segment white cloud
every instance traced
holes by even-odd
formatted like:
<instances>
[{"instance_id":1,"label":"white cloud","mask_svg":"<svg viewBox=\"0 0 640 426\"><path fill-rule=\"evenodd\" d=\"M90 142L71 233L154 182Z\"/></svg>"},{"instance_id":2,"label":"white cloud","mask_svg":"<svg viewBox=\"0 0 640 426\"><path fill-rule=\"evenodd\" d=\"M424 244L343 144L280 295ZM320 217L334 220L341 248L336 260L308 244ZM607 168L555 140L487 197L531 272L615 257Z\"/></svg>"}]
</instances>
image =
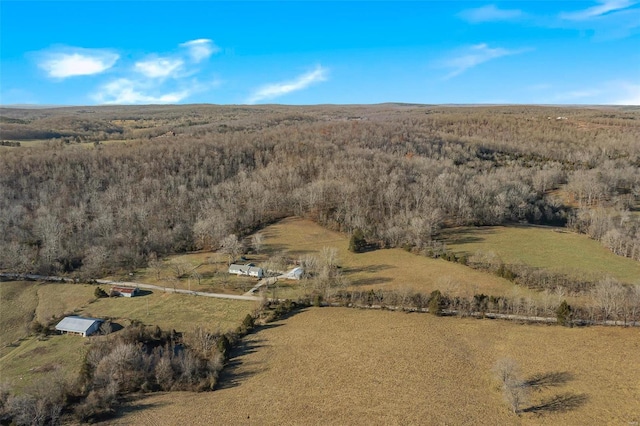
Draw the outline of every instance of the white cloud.
<instances>
[{"instance_id":1,"label":"white cloud","mask_svg":"<svg viewBox=\"0 0 640 426\"><path fill-rule=\"evenodd\" d=\"M589 98L594 98L603 93L603 91L599 89L580 89L582 90L577 90L561 93L555 97L556 99L565 101L570 100L575 100Z\"/></svg>"},{"instance_id":2,"label":"white cloud","mask_svg":"<svg viewBox=\"0 0 640 426\"><path fill-rule=\"evenodd\" d=\"M442 62L442 67L454 69L444 77L448 79L456 76L470 69L488 61L502 57L521 53L526 51L528 49L512 50L498 47L496 48L491 48L491 47L484 43L472 46L461 53L457 56L446 60Z\"/></svg>"},{"instance_id":3,"label":"white cloud","mask_svg":"<svg viewBox=\"0 0 640 426\"><path fill-rule=\"evenodd\" d=\"M38 66L42 69L46 71L49 77L58 78L62 79L75 76L92 75L101 73L112 67L119 60L119 55L108 50L100 49L68 48L64 48L63 50L54 52L48 52L40 54Z\"/></svg>"},{"instance_id":4,"label":"white cloud","mask_svg":"<svg viewBox=\"0 0 640 426\"><path fill-rule=\"evenodd\" d=\"M588 20L594 18L613 12L627 8L637 3L637 0L599 0L597 5L583 10L572 12L566 12L559 15L561 19L576 21Z\"/></svg>"},{"instance_id":5,"label":"white cloud","mask_svg":"<svg viewBox=\"0 0 640 426\"><path fill-rule=\"evenodd\" d=\"M523 17L524 13L518 9L501 9L492 4L477 8L469 9L463 11L458 14L458 16L468 22L473 23L514 20Z\"/></svg>"},{"instance_id":6,"label":"white cloud","mask_svg":"<svg viewBox=\"0 0 640 426\"><path fill-rule=\"evenodd\" d=\"M180 47L186 48L192 60L197 63L203 61L201 60L208 59L212 55L220 51L220 48L214 44L212 40L208 39L196 39L180 44Z\"/></svg>"},{"instance_id":7,"label":"white cloud","mask_svg":"<svg viewBox=\"0 0 640 426\"><path fill-rule=\"evenodd\" d=\"M176 103L186 98L191 94L189 90L176 91L163 94L150 95L144 92L154 88L148 86L143 83L125 78L121 78L108 83L101 87L98 93L94 94L94 98L98 103L105 104L165 104Z\"/></svg>"},{"instance_id":8,"label":"white cloud","mask_svg":"<svg viewBox=\"0 0 640 426\"><path fill-rule=\"evenodd\" d=\"M165 58L153 58L141 61L135 63L134 70L150 78L157 78L176 77L178 72L180 71L184 63L181 59Z\"/></svg>"},{"instance_id":9,"label":"white cloud","mask_svg":"<svg viewBox=\"0 0 640 426\"><path fill-rule=\"evenodd\" d=\"M295 91L298 91L306 88L315 83L321 82L327 80L327 70L318 65L314 70L305 74L301 75L294 80L283 82L269 84L262 87L255 91L247 101L249 104L268 99L273 99Z\"/></svg>"}]
</instances>

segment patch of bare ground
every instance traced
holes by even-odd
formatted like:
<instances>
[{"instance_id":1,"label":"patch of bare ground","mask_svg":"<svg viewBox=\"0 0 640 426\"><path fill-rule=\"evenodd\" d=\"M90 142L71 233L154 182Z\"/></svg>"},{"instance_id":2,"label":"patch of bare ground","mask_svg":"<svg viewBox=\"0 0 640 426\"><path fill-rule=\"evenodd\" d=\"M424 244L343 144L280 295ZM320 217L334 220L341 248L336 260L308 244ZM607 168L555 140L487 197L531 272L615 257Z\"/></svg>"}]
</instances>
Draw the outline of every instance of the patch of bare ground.
<instances>
[{"instance_id":1,"label":"patch of bare ground","mask_svg":"<svg viewBox=\"0 0 640 426\"><path fill-rule=\"evenodd\" d=\"M593 327L573 329L556 327L523 325L497 321L434 317L429 315L335 308L312 308L248 335L236 351L223 375L220 388L212 393L171 393L155 395L133 402L124 407L120 417L106 423L111 425L138 424L194 425L215 424L364 424L546 425L630 424L640 421L640 334L634 329ZM499 384L492 370L497 360L509 357L519 364L531 394L520 416L511 413L502 396Z\"/></svg>"}]
</instances>

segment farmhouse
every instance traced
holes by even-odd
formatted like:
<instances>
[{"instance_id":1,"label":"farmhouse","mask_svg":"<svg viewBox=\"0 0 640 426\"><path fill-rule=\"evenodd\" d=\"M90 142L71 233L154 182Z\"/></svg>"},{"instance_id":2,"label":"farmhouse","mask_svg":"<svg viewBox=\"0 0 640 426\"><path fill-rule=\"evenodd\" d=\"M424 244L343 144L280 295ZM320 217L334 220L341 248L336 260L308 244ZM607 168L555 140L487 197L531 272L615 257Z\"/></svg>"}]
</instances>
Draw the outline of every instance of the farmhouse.
<instances>
[{"instance_id":1,"label":"farmhouse","mask_svg":"<svg viewBox=\"0 0 640 426\"><path fill-rule=\"evenodd\" d=\"M252 264L241 265L235 264L231 264L228 271L231 274L242 275L260 278L264 277L264 272L262 268L257 267Z\"/></svg>"},{"instance_id":2,"label":"farmhouse","mask_svg":"<svg viewBox=\"0 0 640 426\"><path fill-rule=\"evenodd\" d=\"M139 288L135 287L136 288L130 287L121 287L115 286L111 288L111 292L110 296L113 297L133 297L138 295L139 293Z\"/></svg>"},{"instance_id":3,"label":"farmhouse","mask_svg":"<svg viewBox=\"0 0 640 426\"><path fill-rule=\"evenodd\" d=\"M90 318L86 318L75 316L70 316L65 318L56 325L56 330L62 333L82 335L84 337L88 336L96 332L99 328L103 321L102 319Z\"/></svg>"}]
</instances>

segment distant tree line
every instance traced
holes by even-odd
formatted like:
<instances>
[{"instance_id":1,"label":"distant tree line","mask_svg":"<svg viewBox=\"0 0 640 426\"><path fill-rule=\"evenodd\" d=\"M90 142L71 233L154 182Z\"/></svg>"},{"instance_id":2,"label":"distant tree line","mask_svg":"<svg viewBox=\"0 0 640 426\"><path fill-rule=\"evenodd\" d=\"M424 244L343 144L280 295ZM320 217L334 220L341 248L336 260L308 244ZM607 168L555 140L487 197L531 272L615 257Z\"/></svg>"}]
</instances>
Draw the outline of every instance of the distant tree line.
<instances>
[{"instance_id":1,"label":"distant tree line","mask_svg":"<svg viewBox=\"0 0 640 426\"><path fill-rule=\"evenodd\" d=\"M640 197L640 112L525 107L443 108L378 106L366 107L120 107L26 111L1 110L13 132L31 129L91 138L102 133L115 134L130 141L81 149L63 144L3 151L0 159L0 240L5 248L0 254L0 267L20 272L69 273L90 276L146 265L151 258L194 249L222 247L228 235L243 236L275 220L292 215L306 216L329 228L351 233L359 229L369 243L381 247L430 248L440 228L458 225L494 225L517 222L565 225L596 238L617 254L640 259L640 217L633 212ZM150 140L137 132L138 122L153 122L149 135L161 135L174 128L175 137ZM548 119L557 115L567 116L569 120Z\"/></svg>"}]
</instances>

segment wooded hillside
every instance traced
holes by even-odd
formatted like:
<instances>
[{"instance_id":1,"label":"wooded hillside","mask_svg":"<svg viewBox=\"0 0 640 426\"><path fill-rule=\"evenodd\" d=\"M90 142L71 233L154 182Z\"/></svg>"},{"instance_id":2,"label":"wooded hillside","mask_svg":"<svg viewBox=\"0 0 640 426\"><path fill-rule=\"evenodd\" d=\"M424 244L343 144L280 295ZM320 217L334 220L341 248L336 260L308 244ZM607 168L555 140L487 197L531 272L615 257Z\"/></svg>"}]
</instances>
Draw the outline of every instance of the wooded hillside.
<instances>
[{"instance_id":1,"label":"wooded hillside","mask_svg":"<svg viewBox=\"0 0 640 426\"><path fill-rule=\"evenodd\" d=\"M389 105L372 106L256 107L215 106L91 107L42 110L0 109L2 138L22 145L0 147L0 267L14 271L48 273L73 272L93 276L118 269L134 268L145 264L150 256L203 248L217 248L228 234L243 235L279 218L294 215L308 217L325 226L348 232L361 229L368 241L377 241L380 246L402 246L419 250L429 247L441 228L459 225L492 225L517 222L563 225L596 238L616 254L640 260L640 108L472 107Z\"/></svg>"}]
</instances>

